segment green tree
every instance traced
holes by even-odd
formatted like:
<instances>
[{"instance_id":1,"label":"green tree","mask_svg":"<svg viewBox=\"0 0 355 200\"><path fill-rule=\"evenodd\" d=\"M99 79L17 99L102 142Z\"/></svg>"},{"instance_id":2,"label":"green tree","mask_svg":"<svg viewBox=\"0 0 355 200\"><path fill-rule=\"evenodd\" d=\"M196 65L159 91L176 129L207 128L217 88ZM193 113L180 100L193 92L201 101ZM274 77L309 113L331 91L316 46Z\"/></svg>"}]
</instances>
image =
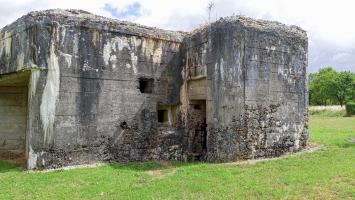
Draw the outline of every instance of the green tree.
<instances>
[{"instance_id":1,"label":"green tree","mask_svg":"<svg viewBox=\"0 0 355 200\"><path fill-rule=\"evenodd\" d=\"M355 73L351 73L350 71L340 72L336 71L330 67L320 69L318 72L309 74L309 97L311 105L319 105L338 104L342 106L344 105L346 101L355 100Z\"/></svg>"},{"instance_id":2,"label":"green tree","mask_svg":"<svg viewBox=\"0 0 355 200\"><path fill-rule=\"evenodd\" d=\"M346 72L341 72L337 73L337 75L335 79L335 84L333 88L335 95L340 105L343 106L346 100L350 100L353 98L355 90L355 83L354 74L353 74L350 72L344 71Z\"/></svg>"},{"instance_id":3,"label":"green tree","mask_svg":"<svg viewBox=\"0 0 355 200\"><path fill-rule=\"evenodd\" d=\"M335 100L334 86L336 81L335 81L337 74L337 72L330 67L326 67L319 70L319 72L311 74L310 75L309 81L310 101L312 105L323 105L332 104Z\"/></svg>"}]
</instances>

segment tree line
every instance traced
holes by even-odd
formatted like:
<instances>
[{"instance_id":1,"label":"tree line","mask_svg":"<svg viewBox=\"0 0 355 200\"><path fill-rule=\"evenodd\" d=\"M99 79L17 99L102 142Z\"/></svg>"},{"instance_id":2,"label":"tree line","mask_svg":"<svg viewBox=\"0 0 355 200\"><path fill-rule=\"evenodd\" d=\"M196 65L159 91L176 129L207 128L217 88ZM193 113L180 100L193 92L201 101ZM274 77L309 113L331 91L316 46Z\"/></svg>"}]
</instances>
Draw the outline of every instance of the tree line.
<instances>
[{"instance_id":1,"label":"tree line","mask_svg":"<svg viewBox=\"0 0 355 200\"><path fill-rule=\"evenodd\" d=\"M309 74L309 101L310 105L339 105L343 106L346 102L355 101L355 73L348 71L337 72L337 71L330 67L321 68L318 72Z\"/></svg>"}]
</instances>

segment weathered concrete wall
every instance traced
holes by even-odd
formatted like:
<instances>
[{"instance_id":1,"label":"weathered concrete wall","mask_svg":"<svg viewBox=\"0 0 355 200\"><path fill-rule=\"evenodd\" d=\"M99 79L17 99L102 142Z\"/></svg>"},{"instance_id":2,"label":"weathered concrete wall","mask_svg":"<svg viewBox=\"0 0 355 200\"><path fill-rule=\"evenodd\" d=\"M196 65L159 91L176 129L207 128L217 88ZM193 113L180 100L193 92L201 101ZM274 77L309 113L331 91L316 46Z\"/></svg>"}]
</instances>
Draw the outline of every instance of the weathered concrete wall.
<instances>
[{"instance_id":1,"label":"weathered concrete wall","mask_svg":"<svg viewBox=\"0 0 355 200\"><path fill-rule=\"evenodd\" d=\"M53 138L53 147L58 155L59 162L72 162L79 163L84 161L76 158L83 158L92 162L103 160L108 161L139 161L169 158L178 159L181 153L175 156L175 151L181 151L181 142L174 128L167 132L159 132L157 128L157 103L176 104L179 100L174 83L179 82L178 76L172 76L180 65L178 57L179 43L157 39L123 35L119 33L92 30L80 27L73 27L60 30L62 40L58 41L58 60L61 67L59 100L57 106L55 126ZM153 90L151 94L140 93L139 82L140 77L154 79ZM47 158L55 164L57 155L49 154ZM65 154L65 159L63 159L61 154Z\"/></svg>"},{"instance_id":2,"label":"weathered concrete wall","mask_svg":"<svg viewBox=\"0 0 355 200\"><path fill-rule=\"evenodd\" d=\"M207 68L207 107L208 143L206 159L210 161L231 161L242 159L277 156L286 152L298 151L307 145L308 138L307 123L308 125L307 102L308 95L306 82L307 52L307 38L304 32L296 27L290 27L274 22L258 21L241 17L231 17L220 20L209 26L194 32L188 37L186 42L185 71L191 74L185 76L186 83L194 76L198 76L195 69L202 69Z\"/></svg>"},{"instance_id":3,"label":"weathered concrete wall","mask_svg":"<svg viewBox=\"0 0 355 200\"><path fill-rule=\"evenodd\" d=\"M91 21L85 24L77 20L73 24L61 20L57 27L56 54L60 68L60 82L53 134L49 139L52 145L49 153L42 154L43 159L47 162L44 167L55 167L59 165L67 165L101 161L142 161L156 159L179 159L182 155L182 147L181 134L177 125L160 128L157 122L157 103L176 105L179 101L179 87L180 77L174 75L179 73L180 61L179 57L180 45L179 37L170 38L171 33L164 33L170 37L161 36L148 32L152 36L148 37L142 36L147 30L140 30L128 34L113 30L101 30ZM154 80L152 93L142 93L139 89L139 78L148 78Z\"/></svg>"},{"instance_id":4,"label":"weathered concrete wall","mask_svg":"<svg viewBox=\"0 0 355 200\"><path fill-rule=\"evenodd\" d=\"M241 47L244 41L242 33L243 29L240 24L234 23L227 24L222 22L217 22L208 27L196 31L187 39L188 51L186 61L188 61L187 68L206 69L206 81L207 127L208 131L207 138L207 152L206 159L209 161L222 161L235 160L239 152L237 150L239 143L244 143L241 140L237 141L239 136L235 129L230 126L236 120L241 120L244 113L244 82L242 57L244 52ZM200 74L194 73L189 76L193 77Z\"/></svg>"},{"instance_id":5,"label":"weathered concrete wall","mask_svg":"<svg viewBox=\"0 0 355 200\"><path fill-rule=\"evenodd\" d=\"M245 44L245 61L247 66L245 79L246 121L250 140L249 149L253 157L277 156L285 152L292 152L300 150L306 147L308 139L308 92L306 83L307 71L307 59L308 45L306 35L295 28L293 33L288 32L282 33L273 32L266 30L259 33L253 28L249 28L246 33Z\"/></svg>"},{"instance_id":6,"label":"weathered concrete wall","mask_svg":"<svg viewBox=\"0 0 355 200\"><path fill-rule=\"evenodd\" d=\"M1 59L2 63L0 69L2 74L13 72L26 68L37 68L42 69L33 73L30 85L34 88L29 92L35 94L29 105L32 121L29 126L31 134L29 149L29 168L47 168L84 163L102 161L140 161L156 159L180 159L183 154L180 130L178 122L167 127L159 128L156 115L158 103L169 105L175 105L179 103L179 93L181 77L175 75L180 73L180 43L182 36L178 33L169 32L128 23L117 22L112 20L77 11L47 11L39 13L34 12L24 17L2 31ZM142 94L139 89L139 81L141 77L154 79L154 88L152 94ZM27 31L35 29L39 33Z\"/></svg>"},{"instance_id":7,"label":"weathered concrete wall","mask_svg":"<svg viewBox=\"0 0 355 200\"><path fill-rule=\"evenodd\" d=\"M188 87L188 91L187 91L189 99L192 100L206 99L207 89L207 82L205 78L201 78L201 79L192 80L188 81L187 86Z\"/></svg>"},{"instance_id":8,"label":"weathered concrete wall","mask_svg":"<svg viewBox=\"0 0 355 200\"><path fill-rule=\"evenodd\" d=\"M240 17L225 18L189 34L162 30L125 22L117 21L76 10L50 10L28 14L0 31L0 74L18 73L22 71L30 72L26 83L28 99L27 142L28 168L50 168L83 163L125 161L143 161L157 159L167 159L184 160L192 153L198 152L202 159L210 161L228 161L258 157L276 156L286 152L296 151L305 147L307 143L307 95L306 77L307 55L307 38L303 31L295 27L290 27L274 22L258 21ZM167 121L158 122L158 110L166 115ZM202 136L207 122L207 146Z\"/></svg>"},{"instance_id":9,"label":"weathered concrete wall","mask_svg":"<svg viewBox=\"0 0 355 200\"><path fill-rule=\"evenodd\" d=\"M53 65L50 61L50 41L52 29L48 26L29 20L28 16L17 21L12 24L1 29L0 34L0 74L4 76L0 76L0 82L6 82L7 76L20 76L12 81L21 81L21 84L29 90L26 92L27 100L27 111L28 115L26 133L27 144L25 148L27 160L27 167L32 168L36 167L37 155L33 150L37 147L42 151L46 148L43 140L45 129L42 125L42 121L47 121L48 117L44 115L45 111L45 106L41 106L43 91L46 85L46 79L48 71L48 66ZM39 115L42 111L42 117ZM25 74L26 78L22 77Z\"/></svg>"}]
</instances>

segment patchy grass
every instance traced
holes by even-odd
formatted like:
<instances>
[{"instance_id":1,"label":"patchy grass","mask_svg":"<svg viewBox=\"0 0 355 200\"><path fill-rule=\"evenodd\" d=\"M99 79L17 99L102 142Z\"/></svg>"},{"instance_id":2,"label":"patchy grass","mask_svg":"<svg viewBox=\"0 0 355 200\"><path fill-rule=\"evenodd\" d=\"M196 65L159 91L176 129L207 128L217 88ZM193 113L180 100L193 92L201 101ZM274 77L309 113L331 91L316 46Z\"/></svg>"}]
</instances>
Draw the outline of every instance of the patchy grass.
<instances>
[{"instance_id":1,"label":"patchy grass","mask_svg":"<svg viewBox=\"0 0 355 200\"><path fill-rule=\"evenodd\" d=\"M53 171L45 173L35 172L25 172L19 171L19 166L0 161L0 199L355 199L355 143L351 143L350 139L355 137L355 118L311 116L310 123L311 141L323 145L323 149L310 153L306 153L276 160L264 161L253 164L223 164L168 162L160 163L155 162L105 165L94 168L89 168Z\"/></svg>"}]
</instances>

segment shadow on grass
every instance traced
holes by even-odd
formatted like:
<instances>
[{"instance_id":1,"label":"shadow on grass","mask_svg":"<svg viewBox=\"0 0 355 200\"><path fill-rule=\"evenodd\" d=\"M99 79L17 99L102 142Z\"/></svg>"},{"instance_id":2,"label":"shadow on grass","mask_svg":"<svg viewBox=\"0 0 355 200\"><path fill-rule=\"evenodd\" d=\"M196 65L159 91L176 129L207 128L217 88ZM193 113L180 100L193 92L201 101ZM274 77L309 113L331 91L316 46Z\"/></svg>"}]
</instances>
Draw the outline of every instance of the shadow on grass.
<instances>
[{"instance_id":1,"label":"shadow on grass","mask_svg":"<svg viewBox=\"0 0 355 200\"><path fill-rule=\"evenodd\" d=\"M150 162L144 162L124 163L115 163L109 164L109 166L115 169L121 170L138 171L147 171L154 170L167 169L184 167L189 166L195 166L207 164L204 162L196 162L170 161L152 161Z\"/></svg>"},{"instance_id":2,"label":"shadow on grass","mask_svg":"<svg viewBox=\"0 0 355 200\"><path fill-rule=\"evenodd\" d=\"M6 161L0 160L0 173L12 172L16 171L20 172L18 171L22 171L21 169L21 165L19 164L14 164Z\"/></svg>"},{"instance_id":3,"label":"shadow on grass","mask_svg":"<svg viewBox=\"0 0 355 200\"><path fill-rule=\"evenodd\" d=\"M355 142L354 142L350 139L346 140L344 142L337 144L338 147L343 148L351 148L349 147L355 148Z\"/></svg>"}]
</instances>

